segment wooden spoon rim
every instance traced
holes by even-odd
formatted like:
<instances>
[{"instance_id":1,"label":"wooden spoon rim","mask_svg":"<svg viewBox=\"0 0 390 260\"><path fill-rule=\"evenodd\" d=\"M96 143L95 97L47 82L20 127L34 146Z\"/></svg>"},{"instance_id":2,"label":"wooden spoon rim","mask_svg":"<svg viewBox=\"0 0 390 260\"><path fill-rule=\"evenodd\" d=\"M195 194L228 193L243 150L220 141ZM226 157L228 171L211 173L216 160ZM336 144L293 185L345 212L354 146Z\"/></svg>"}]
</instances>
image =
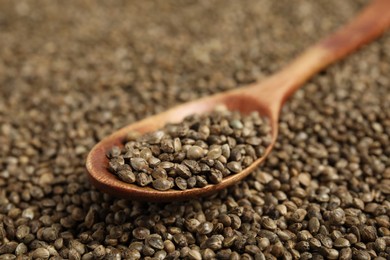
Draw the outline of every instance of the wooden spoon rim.
<instances>
[{"instance_id":1,"label":"wooden spoon rim","mask_svg":"<svg viewBox=\"0 0 390 260\"><path fill-rule=\"evenodd\" d=\"M146 118L142 120L126 126L106 137L93 147L87 157L86 164L87 172L90 180L98 189L115 196L127 199L134 199L142 201L147 201L162 202L183 200L212 194L236 183L248 175L260 164L261 164L271 151L275 142L277 134L277 123L270 113L253 97L234 90L220 94L218 94L174 107L162 113ZM105 153L115 145L119 146L123 146L123 141L126 135L129 131L138 131L144 133L156 130L168 122L176 122L182 120L191 111L201 113L209 111L219 104L227 104L231 106L247 106L248 102L252 104L251 111L256 110L270 119L272 134L272 142L266 149L264 155L242 171L223 178L222 182L218 184L209 184L202 188L195 188L183 190L176 190L172 189L165 191L156 190L150 187L141 187L137 185L124 182L108 171L108 159Z\"/></svg>"}]
</instances>

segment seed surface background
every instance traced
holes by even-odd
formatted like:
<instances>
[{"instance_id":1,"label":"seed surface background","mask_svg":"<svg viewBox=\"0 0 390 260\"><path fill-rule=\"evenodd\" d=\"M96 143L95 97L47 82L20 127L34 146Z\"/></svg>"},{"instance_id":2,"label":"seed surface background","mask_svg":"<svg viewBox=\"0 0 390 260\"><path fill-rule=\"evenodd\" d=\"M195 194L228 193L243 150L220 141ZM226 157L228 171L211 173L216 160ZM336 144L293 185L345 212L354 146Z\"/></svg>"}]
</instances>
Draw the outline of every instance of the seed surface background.
<instances>
[{"instance_id":1,"label":"seed surface background","mask_svg":"<svg viewBox=\"0 0 390 260\"><path fill-rule=\"evenodd\" d=\"M167 254L198 259L213 256L217 257L266 255L296 257L324 256L329 258L354 256L360 259L377 256L389 257L390 171L390 34L317 76L294 95L286 104L281 117L279 137L275 149L262 168L237 185L208 199L160 205L119 200L99 193L87 181L84 164L87 153L102 137L123 126L181 103L246 84L265 77L280 68L306 47L351 18L368 1L338 0L298 1L279 0L233 1L113 1L108 2L82 1L4 1L0 2L0 254L6 259L25 254L39 259L58 254L57 258L84 259L138 256L136 250L142 243L142 256ZM234 236L241 237L232 242L225 238Z\"/></svg>"}]
</instances>

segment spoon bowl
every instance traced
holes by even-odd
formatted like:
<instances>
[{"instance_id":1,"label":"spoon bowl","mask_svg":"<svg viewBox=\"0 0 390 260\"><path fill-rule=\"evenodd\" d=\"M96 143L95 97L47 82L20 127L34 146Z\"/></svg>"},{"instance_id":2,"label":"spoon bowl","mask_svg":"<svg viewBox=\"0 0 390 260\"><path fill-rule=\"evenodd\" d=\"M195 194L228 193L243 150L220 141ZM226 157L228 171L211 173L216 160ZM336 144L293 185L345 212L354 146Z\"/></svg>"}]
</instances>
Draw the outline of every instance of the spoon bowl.
<instances>
[{"instance_id":1,"label":"spoon bowl","mask_svg":"<svg viewBox=\"0 0 390 260\"><path fill-rule=\"evenodd\" d=\"M97 145L92 149L88 157L87 166L91 182L99 189L114 196L124 198L129 198L137 200L161 202L164 201L175 201L182 200L209 195L226 188L234 184L251 173L266 157L270 153L277 138L277 119L267 105L263 104L257 99L251 96L236 91L233 91L222 94L218 94L181 105L154 116L145 119L125 127L105 138ZM223 179L221 183L217 184L210 184L202 188L195 188L184 190L177 190L159 191L149 187L141 187L137 185L123 182L106 169L109 161L105 153L114 146L122 147L127 134L133 130L142 134L150 132L159 129L167 123L173 123L182 121L187 116L196 113L204 113L211 112L217 105L224 105L230 110L235 111L239 111L244 114L257 111L271 122L271 129L272 139L271 143L266 149L264 155L238 174L231 175Z\"/></svg>"},{"instance_id":2,"label":"spoon bowl","mask_svg":"<svg viewBox=\"0 0 390 260\"><path fill-rule=\"evenodd\" d=\"M289 96L315 74L329 65L339 60L358 48L380 36L390 25L390 0L375 0L370 4L354 19L335 33L320 41L308 49L280 71L259 83L254 83L248 86L217 94L174 107L164 112L126 126L107 137L94 146L88 155L86 165L89 178L93 185L102 191L121 198L145 201L162 202L185 200L202 196L206 196L226 188L238 182L247 176L261 164L270 153L277 139L279 114L283 104ZM256 111L268 119L271 126L272 139L263 156L255 161L251 165L240 172L226 177L218 184L210 184L202 188L195 188L184 190L177 190L159 191L149 187L142 187L124 182L108 171L108 159L105 154L114 146L122 147L126 136L131 130L142 134L154 131L162 127L167 123L181 122L186 116L197 113L206 113L212 111L217 105L225 105L229 110L238 111L244 114Z\"/></svg>"}]
</instances>

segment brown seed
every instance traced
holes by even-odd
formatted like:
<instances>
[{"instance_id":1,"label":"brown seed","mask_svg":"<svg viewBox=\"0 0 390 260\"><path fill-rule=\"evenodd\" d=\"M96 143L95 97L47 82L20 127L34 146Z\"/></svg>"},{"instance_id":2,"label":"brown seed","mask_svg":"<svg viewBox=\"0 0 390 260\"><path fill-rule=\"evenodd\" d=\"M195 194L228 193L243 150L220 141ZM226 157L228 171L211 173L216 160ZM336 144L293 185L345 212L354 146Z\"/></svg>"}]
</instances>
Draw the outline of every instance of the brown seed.
<instances>
[{"instance_id":1,"label":"brown seed","mask_svg":"<svg viewBox=\"0 0 390 260\"><path fill-rule=\"evenodd\" d=\"M113 146L115 147L112 147L110 151L107 154L108 157L111 158L120 156L121 152L121 149L117 146Z\"/></svg>"},{"instance_id":2,"label":"brown seed","mask_svg":"<svg viewBox=\"0 0 390 260\"><path fill-rule=\"evenodd\" d=\"M180 152L182 149L182 145L180 140L181 139L177 137L175 138L174 138L173 142L174 150L176 153Z\"/></svg>"},{"instance_id":3,"label":"brown seed","mask_svg":"<svg viewBox=\"0 0 390 260\"><path fill-rule=\"evenodd\" d=\"M308 212L304 209L298 208L300 209L298 209L294 212L293 213L291 216L291 220L295 222L302 222L305 217L307 213Z\"/></svg>"},{"instance_id":4,"label":"brown seed","mask_svg":"<svg viewBox=\"0 0 390 260\"><path fill-rule=\"evenodd\" d=\"M343 237L343 233L338 230L333 230L331 234L330 234L332 239L335 240L341 237Z\"/></svg>"},{"instance_id":5,"label":"brown seed","mask_svg":"<svg viewBox=\"0 0 390 260\"><path fill-rule=\"evenodd\" d=\"M235 173L237 173L241 171L242 171L242 167L240 163L235 161L233 161L228 163L227 164L227 168L231 171Z\"/></svg>"},{"instance_id":6,"label":"brown seed","mask_svg":"<svg viewBox=\"0 0 390 260\"><path fill-rule=\"evenodd\" d=\"M335 247L340 248L348 247L350 246L350 242L347 239L340 237L336 239L333 244Z\"/></svg>"},{"instance_id":7,"label":"brown seed","mask_svg":"<svg viewBox=\"0 0 390 260\"><path fill-rule=\"evenodd\" d=\"M277 226L276 223L272 219L268 217L264 217L262 220L262 225L265 229L274 230L278 227Z\"/></svg>"},{"instance_id":8,"label":"brown seed","mask_svg":"<svg viewBox=\"0 0 390 260\"><path fill-rule=\"evenodd\" d=\"M219 158L222 154L222 151L221 147L216 147L212 149L207 153L207 159L215 160Z\"/></svg>"},{"instance_id":9,"label":"brown seed","mask_svg":"<svg viewBox=\"0 0 390 260\"><path fill-rule=\"evenodd\" d=\"M355 234L350 233L344 236L344 238L345 238L352 244L353 244L357 243L359 239L357 237Z\"/></svg>"},{"instance_id":10,"label":"brown seed","mask_svg":"<svg viewBox=\"0 0 390 260\"><path fill-rule=\"evenodd\" d=\"M137 171L140 171L148 167L148 164L146 160L142 158L131 158L130 161L132 168Z\"/></svg>"},{"instance_id":11,"label":"brown seed","mask_svg":"<svg viewBox=\"0 0 390 260\"><path fill-rule=\"evenodd\" d=\"M221 146L221 150L222 154L225 158L229 158L230 156L230 148L228 144L224 144Z\"/></svg>"},{"instance_id":12,"label":"brown seed","mask_svg":"<svg viewBox=\"0 0 390 260\"><path fill-rule=\"evenodd\" d=\"M230 256L230 260L238 260L243 259L241 258L245 255L241 255L241 256L236 252L235 251L231 253Z\"/></svg>"},{"instance_id":13,"label":"brown seed","mask_svg":"<svg viewBox=\"0 0 390 260\"><path fill-rule=\"evenodd\" d=\"M280 242L276 242L272 247L271 252L274 256L279 257L281 257L282 256L285 249L284 250L283 244L279 241Z\"/></svg>"},{"instance_id":14,"label":"brown seed","mask_svg":"<svg viewBox=\"0 0 390 260\"><path fill-rule=\"evenodd\" d=\"M268 238L262 237L264 238L261 238L259 239L257 244L261 251L262 251L269 247L270 246L270 242Z\"/></svg>"},{"instance_id":15,"label":"brown seed","mask_svg":"<svg viewBox=\"0 0 390 260\"><path fill-rule=\"evenodd\" d=\"M213 223L209 222L203 222L205 223L201 223L198 227L197 230L199 234L205 235L206 234L210 234L213 230L214 226Z\"/></svg>"},{"instance_id":16,"label":"brown seed","mask_svg":"<svg viewBox=\"0 0 390 260\"><path fill-rule=\"evenodd\" d=\"M221 249L222 247L222 240L217 236L211 236L210 238L206 240L205 245L206 247L211 249L215 251ZM199 233L201 233L200 231Z\"/></svg>"},{"instance_id":17,"label":"brown seed","mask_svg":"<svg viewBox=\"0 0 390 260\"><path fill-rule=\"evenodd\" d=\"M308 226L310 233L313 233L314 234L318 232L320 227L320 223L318 219L319 218L313 217L309 220Z\"/></svg>"},{"instance_id":18,"label":"brown seed","mask_svg":"<svg viewBox=\"0 0 390 260\"><path fill-rule=\"evenodd\" d=\"M361 237L363 241L368 242L372 242L376 240L377 236L377 231L375 227L373 226L364 226L360 231Z\"/></svg>"},{"instance_id":19,"label":"brown seed","mask_svg":"<svg viewBox=\"0 0 390 260\"><path fill-rule=\"evenodd\" d=\"M190 170L187 166L183 164L180 164L176 166L176 171L179 176L183 178L187 179L192 176L192 174Z\"/></svg>"},{"instance_id":20,"label":"brown seed","mask_svg":"<svg viewBox=\"0 0 390 260\"><path fill-rule=\"evenodd\" d=\"M44 228L42 232L42 236L45 241L53 241L57 239L58 237L58 231L56 229L52 228Z\"/></svg>"},{"instance_id":21,"label":"brown seed","mask_svg":"<svg viewBox=\"0 0 390 260\"><path fill-rule=\"evenodd\" d=\"M200 176L196 176L196 186L201 187L199 188L205 187L208 183L206 179L204 177Z\"/></svg>"},{"instance_id":22,"label":"brown seed","mask_svg":"<svg viewBox=\"0 0 390 260\"><path fill-rule=\"evenodd\" d=\"M246 143L251 144L249 145L257 146L261 144L262 143L262 139L258 137L250 137L246 139Z\"/></svg>"},{"instance_id":23,"label":"brown seed","mask_svg":"<svg viewBox=\"0 0 390 260\"><path fill-rule=\"evenodd\" d=\"M146 237L150 235L150 230L146 228L142 227L138 227L138 228L133 229L132 233L135 238L140 240L144 240Z\"/></svg>"},{"instance_id":24,"label":"brown seed","mask_svg":"<svg viewBox=\"0 0 390 260\"><path fill-rule=\"evenodd\" d=\"M242 129L244 127L241 121L239 120L231 120L229 123L232 128L235 129Z\"/></svg>"},{"instance_id":25,"label":"brown seed","mask_svg":"<svg viewBox=\"0 0 390 260\"><path fill-rule=\"evenodd\" d=\"M37 248L37 249L33 251L32 256L35 259L48 259L50 256L50 254L48 250L44 248Z\"/></svg>"},{"instance_id":26,"label":"brown seed","mask_svg":"<svg viewBox=\"0 0 390 260\"><path fill-rule=\"evenodd\" d=\"M22 243L18 244L18 245L15 250L15 255L17 256L26 254L28 250L27 246L23 243Z\"/></svg>"},{"instance_id":27,"label":"brown seed","mask_svg":"<svg viewBox=\"0 0 390 260\"><path fill-rule=\"evenodd\" d=\"M156 144L160 143L162 139L165 135L166 134L162 131L156 131L150 134L145 136L146 141L151 144Z\"/></svg>"},{"instance_id":28,"label":"brown seed","mask_svg":"<svg viewBox=\"0 0 390 260\"><path fill-rule=\"evenodd\" d=\"M167 171L173 169L175 166L175 164L171 162L165 161L163 162L161 162L158 166L166 170Z\"/></svg>"},{"instance_id":29,"label":"brown seed","mask_svg":"<svg viewBox=\"0 0 390 260\"><path fill-rule=\"evenodd\" d=\"M127 148L125 149L127 149L126 153L119 157L122 157L125 161L129 161L130 159L134 157L138 157L140 156L140 152L139 149L134 148L132 147L130 148L126 147L126 146L128 146L128 144L126 144L125 147Z\"/></svg>"},{"instance_id":30,"label":"brown seed","mask_svg":"<svg viewBox=\"0 0 390 260\"><path fill-rule=\"evenodd\" d=\"M286 231L278 230L276 233L280 239L280 240L284 242L286 241L290 241L292 237L292 233L291 235L286 229Z\"/></svg>"},{"instance_id":31,"label":"brown seed","mask_svg":"<svg viewBox=\"0 0 390 260\"><path fill-rule=\"evenodd\" d=\"M160 155L161 151L160 147L157 145L151 145L150 147L152 154L154 157L158 157Z\"/></svg>"},{"instance_id":32,"label":"brown seed","mask_svg":"<svg viewBox=\"0 0 390 260\"><path fill-rule=\"evenodd\" d=\"M311 180L311 175L307 173L302 173L298 175L298 179L301 184L307 187L310 186Z\"/></svg>"},{"instance_id":33,"label":"brown seed","mask_svg":"<svg viewBox=\"0 0 390 260\"><path fill-rule=\"evenodd\" d=\"M195 145L189 148L186 154L187 158L190 160L197 160L203 157L204 153L204 152L203 148Z\"/></svg>"},{"instance_id":34,"label":"brown seed","mask_svg":"<svg viewBox=\"0 0 390 260\"><path fill-rule=\"evenodd\" d=\"M205 173L206 173L206 174L210 172L211 170L210 166L209 166L205 163L199 163L200 172Z\"/></svg>"},{"instance_id":35,"label":"brown seed","mask_svg":"<svg viewBox=\"0 0 390 260\"><path fill-rule=\"evenodd\" d=\"M209 177L210 182L214 184L217 184L221 182L223 178L222 172L216 169L212 169Z\"/></svg>"},{"instance_id":36,"label":"brown seed","mask_svg":"<svg viewBox=\"0 0 390 260\"><path fill-rule=\"evenodd\" d=\"M129 245L129 249L132 250L141 251L144 246L145 245L141 242L135 241L137 242L133 242Z\"/></svg>"},{"instance_id":37,"label":"brown seed","mask_svg":"<svg viewBox=\"0 0 390 260\"><path fill-rule=\"evenodd\" d=\"M134 183L136 181L136 177L135 175L132 171L126 170L121 170L120 172L119 170L117 174L119 178L120 179L127 183Z\"/></svg>"},{"instance_id":38,"label":"brown seed","mask_svg":"<svg viewBox=\"0 0 390 260\"><path fill-rule=\"evenodd\" d=\"M309 240L309 244L311 248L315 250L320 248L321 247L321 243L318 239L314 238L310 238Z\"/></svg>"},{"instance_id":39,"label":"brown seed","mask_svg":"<svg viewBox=\"0 0 390 260\"><path fill-rule=\"evenodd\" d=\"M381 252L385 251L387 245L385 239L383 238L377 238L375 242L375 247L377 251Z\"/></svg>"},{"instance_id":40,"label":"brown seed","mask_svg":"<svg viewBox=\"0 0 390 260\"><path fill-rule=\"evenodd\" d=\"M308 252L305 252L301 254L301 258L300 259L304 260L313 259L313 255L312 254ZM324 259L322 258L316 258L319 259Z\"/></svg>"},{"instance_id":41,"label":"brown seed","mask_svg":"<svg viewBox=\"0 0 390 260\"><path fill-rule=\"evenodd\" d=\"M261 250L255 245L246 245L245 248L245 252L250 254L253 255L257 255L261 253Z\"/></svg>"},{"instance_id":42,"label":"brown seed","mask_svg":"<svg viewBox=\"0 0 390 260\"><path fill-rule=\"evenodd\" d=\"M196 161L192 160L184 160L183 163L185 165L190 169L192 173L197 174L201 171L201 169L199 165Z\"/></svg>"},{"instance_id":43,"label":"brown seed","mask_svg":"<svg viewBox=\"0 0 390 260\"><path fill-rule=\"evenodd\" d=\"M81 255L83 255L85 252L85 248L84 244L74 239L69 242L69 247L74 249L75 250Z\"/></svg>"},{"instance_id":44,"label":"brown seed","mask_svg":"<svg viewBox=\"0 0 390 260\"><path fill-rule=\"evenodd\" d=\"M185 220L185 227L191 232L195 232L193 231L197 230L198 226L200 225L200 221L194 218L189 219Z\"/></svg>"},{"instance_id":45,"label":"brown seed","mask_svg":"<svg viewBox=\"0 0 390 260\"><path fill-rule=\"evenodd\" d=\"M360 260L367 259L371 259L371 258L368 252L363 250L361 250L353 249L352 252L352 258L355 259Z\"/></svg>"},{"instance_id":46,"label":"brown seed","mask_svg":"<svg viewBox=\"0 0 390 260\"><path fill-rule=\"evenodd\" d=\"M309 251L311 246L309 242L305 241L301 241L296 244L296 249L301 252Z\"/></svg>"},{"instance_id":47,"label":"brown seed","mask_svg":"<svg viewBox=\"0 0 390 260\"><path fill-rule=\"evenodd\" d=\"M175 246L173 242L169 240L165 240L164 243L164 248L167 253L171 253L175 251Z\"/></svg>"},{"instance_id":48,"label":"brown seed","mask_svg":"<svg viewBox=\"0 0 390 260\"><path fill-rule=\"evenodd\" d=\"M142 252L141 253L146 256L152 256L156 251L155 249L148 245L146 245L142 248Z\"/></svg>"},{"instance_id":49,"label":"brown seed","mask_svg":"<svg viewBox=\"0 0 390 260\"><path fill-rule=\"evenodd\" d=\"M180 247L187 247L188 243L186 236L182 233L176 233L175 235L174 233L173 239L176 244ZM186 253L185 255L189 254L188 253L188 249Z\"/></svg>"},{"instance_id":50,"label":"brown seed","mask_svg":"<svg viewBox=\"0 0 390 260\"><path fill-rule=\"evenodd\" d=\"M197 177L195 176L193 176L187 179L187 187L191 188L195 187L195 186L197 183Z\"/></svg>"},{"instance_id":51,"label":"brown seed","mask_svg":"<svg viewBox=\"0 0 390 260\"><path fill-rule=\"evenodd\" d=\"M136 181L138 185L143 187L149 184L153 181L151 176L143 172L142 172L136 175ZM160 180L162 180L161 178Z\"/></svg>"},{"instance_id":52,"label":"brown seed","mask_svg":"<svg viewBox=\"0 0 390 260\"><path fill-rule=\"evenodd\" d=\"M333 246L333 242L331 238L326 235L328 234L323 234L321 233L317 235L316 238L320 240L323 246L327 248L332 248Z\"/></svg>"},{"instance_id":53,"label":"brown seed","mask_svg":"<svg viewBox=\"0 0 390 260\"><path fill-rule=\"evenodd\" d=\"M223 247L231 247L237 239L237 236L228 236L230 237L225 237L223 241Z\"/></svg>"},{"instance_id":54,"label":"brown seed","mask_svg":"<svg viewBox=\"0 0 390 260\"><path fill-rule=\"evenodd\" d=\"M176 179L175 177L175 183L177 187L181 190L183 190L187 189L187 180L181 177L177 177Z\"/></svg>"},{"instance_id":55,"label":"brown seed","mask_svg":"<svg viewBox=\"0 0 390 260\"><path fill-rule=\"evenodd\" d=\"M164 191L169 189L173 187L173 183L169 180L168 179L164 179L160 178L161 179L157 179L152 182L153 188L155 188L157 190Z\"/></svg>"},{"instance_id":56,"label":"brown seed","mask_svg":"<svg viewBox=\"0 0 390 260\"><path fill-rule=\"evenodd\" d=\"M123 157L115 157L111 159L109 163L109 170L114 172L118 170L121 165L124 165L125 161Z\"/></svg>"},{"instance_id":57,"label":"brown seed","mask_svg":"<svg viewBox=\"0 0 390 260\"><path fill-rule=\"evenodd\" d=\"M81 258L80 254L74 249L72 248L70 249L69 250L68 255L69 259L74 260L80 260Z\"/></svg>"},{"instance_id":58,"label":"brown seed","mask_svg":"<svg viewBox=\"0 0 390 260\"><path fill-rule=\"evenodd\" d=\"M339 257L339 252L337 250L329 248L326 248L321 251L323 251L323 255L328 259L338 259Z\"/></svg>"},{"instance_id":59,"label":"brown seed","mask_svg":"<svg viewBox=\"0 0 390 260\"><path fill-rule=\"evenodd\" d=\"M216 170L222 171L221 172L225 170L226 168L224 164L218 160L215 160L213 166L215 169Z\"/></svg>"},{"instance_id":60,"label":"brown seed","mask_svg":"<svg viewBox=\"0 0 390 260\"><path fill-rule=\"evenodd\" d=\"M297 238L300 240L306 241L313 237L313 235L307 230L301 230L303 231L299 231L297 235Z\"/></svg>"},{"instance_id":61,"label":"brown seed","mask_svg":"<svg viewBox=\"0 0 390 260\"><path fill-rule=\"evenodd\" d=\"M335 225L337 225L344 224L345 220L346 220L345 215L344 209L338 208L334 210L333 210L330 215L330 221Z\"/></svg>"},{"instance_id":62,"label":"brown seed","mask_svg":"<svg viewBox=\"0 0 390 260\"><path fill-rule=\"evenodd\" d=\"M188 258L192 260L202 260L202 256L201 253L197 250L191 249L188 253Z\"/></svg>"},{"instance_id":63,"label":"brown seed","mask_svg":"<svg viewBox=\"0 0 390 260\"><path fill-rule=\"evenodd\" d=\"M241 226L242 222L239 216L235 214L229 214L229 215L231 219L231 227L234 229L239 229Z\"/></svg>"},{"instance_id":64,"label":"brown seed","mask_svg":"<svg viewBox=\"0 0 390 260\"><path fill-rule=\"evenodd\" d=\"M140 133L136 131L129 131L126 136L126 141L133 141L139 138L140 137Z\"/></svg>"},{"instance_id":65,"label":"brown seed","mask_svg":"<svg viewBox=\"0 0 390 260\"><path fill-rule=\"evenodd\" d=\"M157 158L152 156L152 158L151 156L148 160L148 163L150 167L154 167L158 166L161 162L161 160Z\"/></svg>"},{"instance_id":66,"label":"brown seed","mask_svg":"<svg viewBox=\"0 0 390 260\"><path fill-rule=\"evenodd\" d=\"M13 253L17 247L18 245L18 243L16 242L7 242L3 244L0 247L0 254L2 254Z\"/></svg>"},{"instance_id":67,"label":"brown seed","mask_svg":"<svg viewBox=\"0 0 390 260\"><path fill-rule=\"evenodd\" d=\"M223 213L224 214L220 214L218 218L219 222L223 224L225 227L229 227L231 224L231 219L227 214Z\"/></svg>"},{"instance_id":68,"label":"brown seed","mask_svg":"<svg viewBox=\"0 0 390 260\"><path fill-rule=\"evenodd\" d=\"M162 260L166 258L167 254L167 252L163 250L161 250L157 251L154 255L154 259L155 258L159 260Z\"/></svg>"},{"instance_id":69,"label":"brown seed","mask_svg":"<svg viewBox=\"0 0 390 260\"><path fill-rule=\"evenodd\" d=\"M155 168L152 172L152 177L155 179L167 179L168 176L166 170L160 167Z\"/></svg>"},{"instance_id":70,"label":"brown seed","mask_svg":"<svg viewBox=\"0 0 390 260\"><path fill-rule=\"evenodd\" d=\"M105 250L104 246L100 245L101 246L97 246L93 251L92 254L94 258L98 259L102 259L106 254L106 248Z\"/></svg>"},{"instance_id":71,"label":"brown seed","mask_svg":"<svg viewBox=\"0 0 390 260\"><path fill-rule=\"evenodd\" d=\"M25 225L22 225L18 227L16 231L16 237L20 240L27 236L30 232L30 227L29 227Z\"/></svg>"},{"instance_id":72,"label":"brown seed","mask_svg":"<svg viewBox=\"0 0 390 260\"><path fill-rule=\"evenodd\" d=\"M140 157L147 161L151 159L149 158L152 158L152 152L148 147L147 149L146 147L142 149L140 153Z\"/></svg>"},{"instance_id":73,"label":"brown seed","mask_svg":"<svg viewBox=\"0 0 390 260\"><path fill-rule=\"evenodd\" d=\"M161 150L164 152L169 153L173 153L175 151L174 146L173 140L171 139L165 139L161 141Z\"/></svg>"},{"instance_id":74,"label":"brown seed","mask_svg":"<svg viewBox=\"0 0 390 260\"><path fill-rule=\"evenodd\" d=\"M55 240L54 245L57 250L61 249L63 246L63 238L59 238Z\"/></svg>"},{"instance_id":75,"label":"brown seed","mask_svg":"<svg viewBox=\"0 0 390 260\"><path fill-rule=\"evenodd\" d=\"M163 249L164 247L164 243L160 235L156 234L150 234L152 235L148 235L145 240L145 243L150 246L157 249Z\"/></svg>"},{"instance_id":76,"label":"brown seed","mask_svg":"<svg viewBox=\"0 0 390 260\"><path fill-rule=\"evenodd\" d=\"M345 260L353 258L352 257L352 252L351 248L347 248L349 247L345 248L344 248L340 250L339 259Z\"/></svg>"}]
</instances>

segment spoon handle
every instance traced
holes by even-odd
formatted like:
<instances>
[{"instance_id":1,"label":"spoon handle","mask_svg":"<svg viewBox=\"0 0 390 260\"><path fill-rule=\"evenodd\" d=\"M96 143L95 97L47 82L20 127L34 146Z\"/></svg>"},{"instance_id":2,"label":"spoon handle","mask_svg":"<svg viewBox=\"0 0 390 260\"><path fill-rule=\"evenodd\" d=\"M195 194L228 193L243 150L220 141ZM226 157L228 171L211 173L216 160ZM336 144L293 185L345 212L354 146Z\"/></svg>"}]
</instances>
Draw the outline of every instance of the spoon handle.
<instances>
[{"instance_id":1,"label":"spoon handle","mask_svg":"<svg viewBox=\"0 0 390 260\"><path fill-rule=\"evenodd\" d=\"M390 0L373 0L360 14L347 24L334 33L320 41L316 44L308 49L296 58L288 65L265 81L252 87L259 89L256 92L267 95L268 100L281 100L276 107L275 102L269 101L269 104L274 106L273 112L278 113L282 104L290 95L315 74L328 66L346 56L358 48L382 35L386 29L390 28ZM254 89L251 89L252 93Z\"/></svg>"}]
</instances>

